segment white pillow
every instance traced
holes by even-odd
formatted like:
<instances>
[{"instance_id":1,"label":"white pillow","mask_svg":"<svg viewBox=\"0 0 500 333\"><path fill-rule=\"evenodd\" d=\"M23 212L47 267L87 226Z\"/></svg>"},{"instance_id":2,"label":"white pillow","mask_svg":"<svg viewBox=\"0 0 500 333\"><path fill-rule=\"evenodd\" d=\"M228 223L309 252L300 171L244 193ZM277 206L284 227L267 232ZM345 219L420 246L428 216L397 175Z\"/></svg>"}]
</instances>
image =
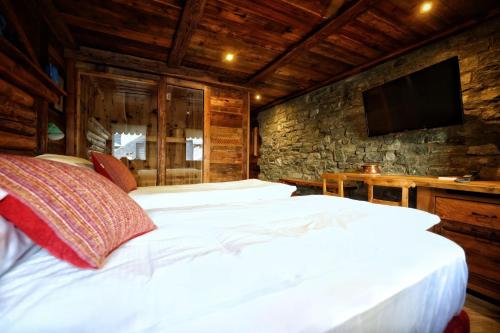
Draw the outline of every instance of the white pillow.
<instances>
[{"instance_id":1,"label":"white pillow","mask_svg":"<svg viewBox=\"0 0 500 333\"><path fill-rule=\"evenodd\" d=\"M31 239L0 215L0 276L7 272L28 250L34 246L34 244ZM0 200L3 199L2 195L3 191L0 189Z\"/></svg>"},{"instance_id":2,"label":"white pillow","mask_svg":"<svg viewBox=\"0 0 500 333\"><path fill-rule=\"evenodd\" d=\"M80 167L84 167L92 169L94 169L93 163L90 161L79 157L63 155L51 154L43 154L35 157L37 158L54 161L63 163Z\"/></svg>"}]
</instances>

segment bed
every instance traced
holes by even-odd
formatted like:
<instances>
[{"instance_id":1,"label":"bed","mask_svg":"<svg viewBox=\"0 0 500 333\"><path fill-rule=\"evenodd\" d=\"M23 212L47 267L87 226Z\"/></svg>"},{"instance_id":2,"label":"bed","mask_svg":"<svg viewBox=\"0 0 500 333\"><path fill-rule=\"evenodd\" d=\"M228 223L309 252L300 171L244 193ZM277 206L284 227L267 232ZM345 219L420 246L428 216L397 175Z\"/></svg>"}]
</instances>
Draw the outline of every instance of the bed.
<instances>
[{"instance_id":1,"label":"bed","mask_svg":"<svg viewBox=\"0 0 500 333\"><path fill-rule=\"evenodd\" d=\"M296 191L296 187L280 183L269 182L256 179L249 179L245 180L225 182L179 185L157 186L139 187L135 190L129 192L129 196L141 206L145 209L163 208L188 207L213 204L217 204L237 202L247 202L268 200L285 198L289 197Z\"/></svg>"},{"instance_id":2,"label":"bed","mask_svg":"<svg viewBox=\"0 0 500 333\"><path fill-rule=\"evenodd\" d=\"M418 210L380 205L343 198L324 196L287 197L289 186L256 181L189 186L173 191L160 187L140 188L130 195L125 190L128 181L119 178L115 184L89 168L32 158L0 154L0 332L93 332L98 331L145 332L441 332L463 306L468 273L463 250L454 243L427 230L440 221L437 216Z\"/></svg>"},{"instance_id":3,"label":"bed","mask_svg":"<svg viewBox=\"0 0 500 333\"><path fill-rule=\"evenodd\" d=\"M223 182L178 185L156 186L132 186L133 190L127 190L124 188L135 201L145 209L176 207L180 206L184 207L235 202L246 202L275 199L290 197L297 189L295 186L279 183L264 181L256 179L248 179L244 180ZM71 156L47 154L37 156L37 158L85 168L94 170L94 164L88 160ZM110 170L111 175L123 172L127 174L123 176L132 179L133 181L134 177L126 167L119 170L114 168ZM151 170L138 170L139 175L143 173L148 175L148 177L156 176L156 169ZM113 156L102 154L96 154L101 158L115 160ZM108 177L110 180L115 181L114 177ZM100 172L99 167L95 171Z\"/></svg>"},{"instance_id":4,"label":"bed","mask_svg":"<svg viewBox=\"0 0 500 333\"><path fill-rule=\"evenodd\" d=\"M111 254L105 266L97 271L81 270L51 256L43 249L35 248L0 279L0 332L92 332L99 331L134 332L431 332L442 332L447 323L463 306L467 277L464 251L451 241L426 231L428 227L439 221L435 216L415 210L377 205L347 199L322 196L308 196L255 202L199 206L195 209L185 207L152 209L147 212L159 229L130 241Z\"/></svg>"}]
</instances>

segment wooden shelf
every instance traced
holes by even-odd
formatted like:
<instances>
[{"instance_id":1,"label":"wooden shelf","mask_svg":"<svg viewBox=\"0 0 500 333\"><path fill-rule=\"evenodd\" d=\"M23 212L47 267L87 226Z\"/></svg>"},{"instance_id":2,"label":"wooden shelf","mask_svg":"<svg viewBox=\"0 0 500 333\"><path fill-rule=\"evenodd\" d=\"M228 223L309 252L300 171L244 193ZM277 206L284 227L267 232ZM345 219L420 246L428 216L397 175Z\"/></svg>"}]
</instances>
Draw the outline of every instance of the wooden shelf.
<instances>
[{"instance_id":1,"label":"wooden shelf","mask_svg":"<svg viewBox=\"0 0 500 333\"><path fill-rule=\"evenodd\" d=\"M186 139L183 137L166 137L166 142L169 143L184 143L184 144L186 143Z\"/></svg>"},{"instance_id":2,"label":"wooden shelf","mask_svg":"<svg viewBox=\"0 0 500 333\"><path fill-rule=\"evenodd\" d=\"M184 144L186 143L186 139L183 137L166 137L165 140L166 143L177 143ZM149 142L157 142L157 137L155 136L147 136L146 141Z\"/></svg>"}]
</instances>

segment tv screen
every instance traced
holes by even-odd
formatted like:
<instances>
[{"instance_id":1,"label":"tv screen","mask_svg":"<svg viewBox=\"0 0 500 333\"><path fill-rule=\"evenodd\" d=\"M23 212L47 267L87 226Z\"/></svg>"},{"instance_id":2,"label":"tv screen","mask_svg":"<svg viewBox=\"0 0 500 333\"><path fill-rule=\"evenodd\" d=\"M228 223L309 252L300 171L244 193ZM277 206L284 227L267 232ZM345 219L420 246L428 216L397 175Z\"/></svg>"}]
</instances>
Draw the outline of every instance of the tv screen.
<instances>
[{"instance_id":1,"label":"tv screen","mask_svg":"<svg viewBox=\"0 0 500 333\"><path fill-rule=\"evenodd\" d=\"M368 137L409 130L457 125L463 123L463 109L460 80L460 75L458 58L454 57L416 72L363 92L363 99L368 131Z\"/></svg>"}]
</instances>

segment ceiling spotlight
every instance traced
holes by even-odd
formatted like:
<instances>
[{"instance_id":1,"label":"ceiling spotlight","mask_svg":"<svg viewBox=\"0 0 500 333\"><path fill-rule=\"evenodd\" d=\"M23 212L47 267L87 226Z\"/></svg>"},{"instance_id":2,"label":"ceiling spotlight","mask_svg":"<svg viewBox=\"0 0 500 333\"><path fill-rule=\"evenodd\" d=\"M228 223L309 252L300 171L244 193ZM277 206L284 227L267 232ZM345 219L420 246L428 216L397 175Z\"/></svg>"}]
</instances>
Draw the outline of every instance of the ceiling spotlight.
<instances>
[{"instance_id":1,"label":"ceiling spotlight","mask_svg":"<svg viewBox=\"0 0 500 333\"><path fill-rule=\"evenodd\" d=\"M256 94L255 97L256 100L261 100L261 95L260 94Z\"/></svg>"},{"instance_id":2,"label":"ceiling spotlight","mask_svg":"<svg viewBox=\"0 0 500 333\"><path fill-rule=\"evenodd\" d=\"M422 13L426 13L430 11L432 9L433 5L433 3L429 1L425 1L427 2L423 2L420 8L420 12Z\"/></svg>"},{"instance_id":3,"label":"ceiling spotlight","mask_svg":"<svg viewBox=\"0 0 500 333\"><path fill-rule=\"evenodd\" d=\"M226 61L231 62L234 60L234 54L232 53L226 53L226 54L224 58Z\"/></svg>"}]
</instances>

